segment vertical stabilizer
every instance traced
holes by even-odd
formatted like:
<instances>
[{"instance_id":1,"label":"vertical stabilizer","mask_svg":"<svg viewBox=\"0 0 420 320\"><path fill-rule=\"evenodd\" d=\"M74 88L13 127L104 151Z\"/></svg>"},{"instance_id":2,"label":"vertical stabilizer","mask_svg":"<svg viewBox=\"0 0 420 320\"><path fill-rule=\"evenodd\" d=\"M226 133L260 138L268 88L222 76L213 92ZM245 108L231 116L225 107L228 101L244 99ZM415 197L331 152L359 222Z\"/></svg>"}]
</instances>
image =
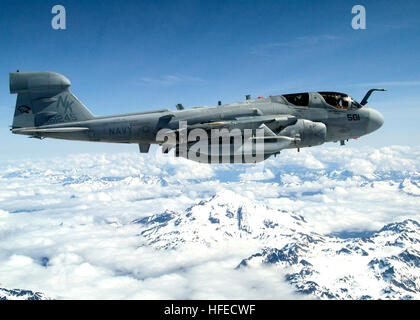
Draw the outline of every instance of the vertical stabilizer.
<instances>
[{"instance_id":1,"label":"vertical stabilizer","mask_svg":"<svg viewBox=\"0 0 420 320\"><path fill-rule=\"evenodd\" d=\"M94 118L93 114L70 92L69 88L71 84L67 78L57 73L51 72L14 72L9 75L10 93L17 93L17 99L12 128L36 127L45 125L78 121L89 120Z\"/></svg>"}]
</instances>

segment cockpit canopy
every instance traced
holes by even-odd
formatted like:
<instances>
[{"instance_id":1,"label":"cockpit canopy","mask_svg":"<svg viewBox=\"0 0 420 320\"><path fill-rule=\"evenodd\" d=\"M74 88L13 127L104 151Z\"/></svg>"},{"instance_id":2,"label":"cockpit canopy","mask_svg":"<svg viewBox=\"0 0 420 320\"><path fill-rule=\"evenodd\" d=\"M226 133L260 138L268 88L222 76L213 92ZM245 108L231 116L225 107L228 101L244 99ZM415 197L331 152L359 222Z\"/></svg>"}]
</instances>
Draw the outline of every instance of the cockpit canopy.
<instances>
[{"instance_id":1,"label":"cockpit canopy","mask_svg":"<svg viewBox=\"0 0 420 320\"><path fill-rule=\"evenodd\" d=\"M309 102L309 94L307 93L299 93L295 94L286 94L282 96L290 103L297 106L308 106Z\"/></svg>"},{"instance_id":2,"label":"cockpit canopy","mask_svg":"<svg viewBox=\"0 0 420 320\"><path fill-rule=\"evenodd\" d=\"M318 92L322 97L328 105L340 110L351 110L358 109L363 106L349 96L349 95L337 92ZM309 93L297 93L293 94L286 94L281 96L284 98L291 104L302 107L308 107L310 104L310 97Z\"/></svg>"},{"instance_id":3,"label":"cockpit canopy","mask_svg":"<svg viewBox=\"0 0 420 320\"><path fill-rule=\"evenodd\" d=\"M352 110L361 108L362 106L348 95L342 93L334 92L317 92L325 99L326 103L337 109L344 110L348 110L348 109Z\"/></svg>"}]
</instances>

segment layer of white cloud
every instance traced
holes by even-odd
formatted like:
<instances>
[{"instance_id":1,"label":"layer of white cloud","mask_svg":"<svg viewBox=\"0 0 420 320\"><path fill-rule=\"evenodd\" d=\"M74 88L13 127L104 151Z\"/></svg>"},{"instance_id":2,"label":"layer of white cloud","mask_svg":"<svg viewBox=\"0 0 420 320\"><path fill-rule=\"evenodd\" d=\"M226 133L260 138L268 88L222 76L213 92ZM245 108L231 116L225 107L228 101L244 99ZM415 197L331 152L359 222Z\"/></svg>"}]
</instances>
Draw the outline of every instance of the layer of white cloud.
<instances>
[{"instance_id":1,"label":"layer of white cloud","mask_svg":"<svg viewBox=\"0 0 420 320\"><path fill-rule=\"evenodd\" d=\"M53 298L119 298L123 299L170 298L293 298L293 288L283 282L278 270L268 268L250 272L233 269L249 250L246 243L229 248L222 246L206 250L188 251L158 251L152 248L140 247L139 228L131 223L135 219L169 210L182 210L202 199L224 190L245 196L255 202L294 212L304 216L313 229L321 233L378 229L387 223L408 218L420 219L420 198L418 194L420 178L420 148L394 146L378 149L341 147L304 149L299 153L289 150L258 165L204 165L158 153L143 155L133 153L92 155L84 154L52 159L11 161L0 163L0 283L9 288L25 288L42 292Z\"/></svg>"}]
</instances>

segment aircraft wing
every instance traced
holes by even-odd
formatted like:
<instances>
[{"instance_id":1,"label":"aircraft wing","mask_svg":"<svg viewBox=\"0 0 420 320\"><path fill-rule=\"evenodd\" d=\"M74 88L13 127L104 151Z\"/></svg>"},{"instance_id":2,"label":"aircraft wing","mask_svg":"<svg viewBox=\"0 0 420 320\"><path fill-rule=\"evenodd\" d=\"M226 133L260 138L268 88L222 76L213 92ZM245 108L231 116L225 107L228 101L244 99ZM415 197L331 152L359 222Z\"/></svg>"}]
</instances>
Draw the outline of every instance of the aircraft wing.
<instances>
[{"instance_id":1,"label":"aircraft wing","mask_svg":"<svg viewBox=\"0 0 420 320\"><path fill-rule=\"evenodd\" d=\"M200 128L206 130L224 128L236 128L234 127L243 128L256 128L262 125L262 124L276 122L280 126L287 126L293 124L297 121L296 117L292 115L287 115L271 116L273 115L265 116L261 116L257 115L255 116L239 117L233 120L218 121L189 125L187 129L191 129Z\"/></svg>"},{"instance_id":2,"label":"aircraft wing","mask_svg":"<svg viewBox=\"0 0 420 320\"><path fill-rule=\"evenodd\" d=\"M264 129L264 135L262 136L251 137L250 140L264 140L265 145L265 149L264 153L268 155L277 153L281 150L288 147L293 143L296 143L299 138L293 138L285 136L278 136L270 129L265 125L274 122L279 126L285 127L296 123L297 119L294 115L280 115L276 116L270 115L268 116L256 115L254 116L239 117L232 120L216 121L192 124L187 127L173 130L167 130L166 134L168 134L199 128L207 131L213 129L233 129L237 128L242 129ZM240 145L240 152L247 153L252 152L255 147L249 144ZM162 151L166 153L177 145L174 143L166 143L162 144Z\"/></svg>"}]
</instances>

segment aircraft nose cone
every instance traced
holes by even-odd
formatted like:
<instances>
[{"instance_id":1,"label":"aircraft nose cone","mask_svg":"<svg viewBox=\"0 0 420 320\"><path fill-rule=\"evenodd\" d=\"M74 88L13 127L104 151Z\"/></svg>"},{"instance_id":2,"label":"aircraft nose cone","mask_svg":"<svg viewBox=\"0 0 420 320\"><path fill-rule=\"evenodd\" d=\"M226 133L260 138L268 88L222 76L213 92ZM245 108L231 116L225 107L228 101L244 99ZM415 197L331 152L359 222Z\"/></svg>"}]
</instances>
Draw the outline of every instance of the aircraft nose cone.
<instances>
[{"instance_id":1,"label":"aircraft nose cone","mask_svg":"<svg viewBox=\"0 0 420 320\"><path fill-rule=\"evenodd\" d=\"M384 119L381 113L373 109L370 109L369 112L369 119L367 129L367 133L370 133L378 129L383 125L384 121Z\"/></svg>"}]
</instances>

